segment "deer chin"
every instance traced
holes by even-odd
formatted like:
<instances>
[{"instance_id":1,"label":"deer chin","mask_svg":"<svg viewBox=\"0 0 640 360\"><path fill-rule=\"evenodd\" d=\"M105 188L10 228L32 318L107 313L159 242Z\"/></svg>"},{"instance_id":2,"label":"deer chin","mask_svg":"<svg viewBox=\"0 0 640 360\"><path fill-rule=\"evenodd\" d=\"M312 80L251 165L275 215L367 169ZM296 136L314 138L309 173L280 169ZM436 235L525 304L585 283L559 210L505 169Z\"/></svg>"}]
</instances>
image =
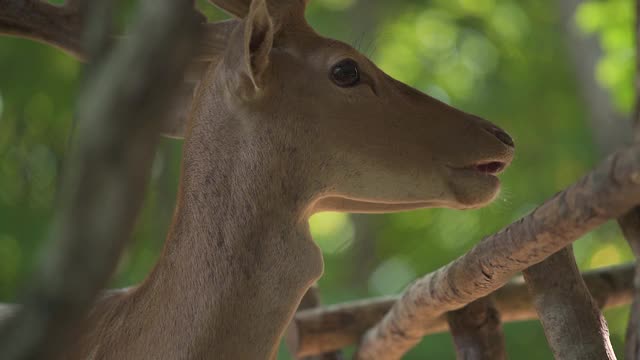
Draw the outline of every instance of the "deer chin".
<instances>
[{"instance_id":1,"label":"deer chin","mask_svg":"<svg viewBox=\"0 0 640 360\"><path fill-rule=\"evenodd\" d=\"M427 208L443 207L446 208L459 208L459 204L455 202L442 200L416 201L397 201L399 202L362 199L352 198L341 196L330 196L320 199L314 206L314 212L331 211L335 211L352 213L373 214L392 213L403 212Z\"/></svg>"},{"instance_id":2,"label":"deer chin","mask_svg":"<svg viewBox=\"0 0 640 360\"><path fill-rule=\"evenodd\" d=\"M497 176L505 167L501 167L500 171L485 171L481 168L466 168L452 169L452 175L449 181L449 185L455 197L457 204L454 208L461 209L473 209L485 206L495 200L499 193L501 188L501 184L500 180Z\"/></svg>"}]
</instances>

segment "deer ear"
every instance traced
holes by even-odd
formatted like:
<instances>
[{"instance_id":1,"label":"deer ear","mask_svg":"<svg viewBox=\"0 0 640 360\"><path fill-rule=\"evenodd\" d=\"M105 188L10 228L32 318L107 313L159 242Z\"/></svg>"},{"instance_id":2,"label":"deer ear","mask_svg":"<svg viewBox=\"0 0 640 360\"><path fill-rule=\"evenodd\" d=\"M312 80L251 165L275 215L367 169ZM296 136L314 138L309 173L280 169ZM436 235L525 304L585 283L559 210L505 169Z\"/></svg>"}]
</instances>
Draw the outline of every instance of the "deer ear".
<instances>
[{"instance_id":1,"label":"deer ear","mask_svg":"<svg viewBox=\"0 0 640 360\"><path fill-rule=\"evenodd\" d=\"M243 58L248 76L256 89L260 89L262 86L263 77L269 65L270 55L272 49L275 31L273 21L268 11L267 5L265 0L253 0L248 14L244 21L244 54Z\"/></svg>"}]
</instances>

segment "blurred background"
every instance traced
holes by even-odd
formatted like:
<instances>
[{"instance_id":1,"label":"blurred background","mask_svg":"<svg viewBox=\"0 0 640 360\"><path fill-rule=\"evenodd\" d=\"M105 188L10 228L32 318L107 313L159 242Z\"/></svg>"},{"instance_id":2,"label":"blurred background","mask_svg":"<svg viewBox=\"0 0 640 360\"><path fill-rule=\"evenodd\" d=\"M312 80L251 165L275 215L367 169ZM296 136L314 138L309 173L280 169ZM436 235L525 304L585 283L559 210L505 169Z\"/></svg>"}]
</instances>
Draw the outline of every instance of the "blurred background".
<instances>
[{"instance_id":1,"label":"blurred background","mask_svg":"<svg viewBox=\"0 0 640 360\"><path fill-rule=\"evenodd\" d=\"M488 208L474 211L430 210L390 215L354 215L327 213L316 215L311 220L314 237L323 251L327 268L320 284L324 304L398 293L411 281L455 259L483 238L525 215L538 204L577 180L599 161L602 156L624 143L634 99L633 83L635 54L633 36L634 4L631 0L578 1L574 0L312 0L307 19L322 34L348 42L373 59L386 73L450 104L490 119L515 137L518 155L512 167L503 175L504 189L500 199ZM11 302L33 266L48 256L42 249L56 201L56 193L72 131L75 98L80 76L80 63L56 49L24 40L0 38L0 302ZM134 236L135 240L122 259L111 286L122 287L141 282L158 257L173 210L181 155L180 141L164 140L155 160L151 185ZM576 242L575 251L580 267L584 270L630 261L633 257L615 225L609 224ZM514 359L552 359L538 322L505 324L508 351ZM428 337L405 359L455 359L449 334ZM621 356L628 308L606 312L614 347ZM200 6L211 19L222 19L226 16L202 0ZM280 359L291 358L281 350Z\"/></svg>"}]
</instances>

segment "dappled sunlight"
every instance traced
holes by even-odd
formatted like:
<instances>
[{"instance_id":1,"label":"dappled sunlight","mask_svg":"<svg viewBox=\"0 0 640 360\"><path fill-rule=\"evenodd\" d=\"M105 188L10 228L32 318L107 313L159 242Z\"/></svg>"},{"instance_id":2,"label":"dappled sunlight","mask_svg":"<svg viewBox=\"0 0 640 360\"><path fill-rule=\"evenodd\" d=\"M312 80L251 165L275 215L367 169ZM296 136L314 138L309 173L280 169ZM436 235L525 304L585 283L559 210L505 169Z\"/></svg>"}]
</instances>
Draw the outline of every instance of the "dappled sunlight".
<instances>
[{"instance_id":1,"label":"dappled sunlight","mask_svg":"<svg viewBox=\"0 0 640 360\"><path fill-rule=\"evenodd\" d=\"M354 239L354 230L353 225L348 215L343 213L325 212L313 215L309 222L313 238L325 254L335 254L343 252L349 248L352 244Z\"/></svg>"},{"instance_id":2,"label":"dappled sunlight","mask_svg":"<svg viewBox=\"0 0 640 360\"><path fill-rule=\"evenodd\" d=\"M634 257L629 246L614 222L611 222L592 232L587 234L574 243L574 253L578 264L581 270L591 270L603 267L618 265L622 263L628 263L633 261Z\"/></svg>"},{"instance_id":3,"label":"dappled sunlight","mask_svg":"<svg viewBox=\"0 0 640 360\"><path fill-rule=\"evenodd\" d=\"M527 16L518 5L510 3L497 5L493 0L477 1L438 2L438 6L427 7L418 12L410 10L403 14L389 25L389 31L382 37L375 57L382 68L396 78L413 84L423 91L427 91L435 85L439 86L447 96L457 99L471 98L475 96L474 92L498 67L501 55L498 49L509 45L525 36L529 30ZM463 20L474 19L480 27L461 26Z\"/></svg>"},{"instance_id":4,"label":"dappled sunlight","mask_svg":"<svg viewBox=\"0 0 640 360\"><path fill-rule=\"evenodd\" d=\"M458 0L453 3L459 4L461 10L467 13L480 16L485 16L491 13L495 8L496 0Z\"/></svg>"},{"instance_id":5,"label":"dappled sunlight","mask_svg":"<svg viewBox=\"0 0 640 360\"><path fill-rule=\"evenodd\" d=\"M500 38L504 41L506 46L510 43L514 44L523 39L531 31L529 18L521 6L513 2L502 2L501 4L497 5L494 11L489 15L489 20L488 22L490 30L496 32Z\"/></svg>"},{"instance_id":6,"label":"dappled sunlight","mask_svg":"<svg viewBox=\"0 0 640 360\"><path fill-rule=\"evenodd\" d=\"M454 214L447 212L440 212L438 217L434 221L434 226L437 230L436 235L443 249L450 252L461 253L473 244L478 241L481 236L478 232L479 228L480 216L479 212L458 212Z\"/></svg>"},{"instance_id":7,"label":"dappled sunlight","mask_svg":"<svg viewBox=\"0 0 640 360\"><path fill-rule=\"evenodd\" d=\"M576 22L579 27L588 34L598 36L604 55L600 60L596 72L597 79L603 86L612 92L614 101L619 109L627 112L631 110L634 100L633 80L635 71L635 60L634 39L633 32L629 30L633 28L634 20L633 2L629 0L615 1L595 1L591 0L580 5L576 14Z\"/></svg>"},{"instance_id":8,"label":"dappled sunlight","mask_svg":"<svg viewBox=\"0 0 640 360\"><path fill-rule=\"evenodd\" d=\"M391 258L380 264L370 276L368 284L370 292L375 295L386 295L399 293L402 290L412 281L416 278L417 274L407 262L397 257Z\"/></svg>"},{"instance_id":9,"label":"dappled sunlight","mask_svg":"<svg viewBox=\"0 0 640 360\"><path fill-rule=\"evenodd\" d=\"M616 245L612 244L605 244L601 246L591 255L589 263L589 267L596 268L613 265L620 263L622 259L622 255L620 251Z\"/></svg>"},{"instance_id":10,"label":"dappled sunlight","mask_svg":"<svg viewBox=\"0 0 640 360\"><path fill-rule=\"evenodd\" d=\"M442 52L450 52L455 48L460 29L454 24L451 14L443 11L439 11L435 10L431 11L428 10L421 13L415 21L415 34L422 46L421 50L427 54L435 51Z\"/></svg>"},{"instance_id":11,"label":"dappled sunlight","mask_svg":"<svg viewBox=\"0 0 640 360\"><path fill-rule=\"evenodd\" d=\"M321 6L323 6L331 10L338 11L345 10L349 8L355 4L356 0L315 0Z\"/></svg>"}]
</instances>

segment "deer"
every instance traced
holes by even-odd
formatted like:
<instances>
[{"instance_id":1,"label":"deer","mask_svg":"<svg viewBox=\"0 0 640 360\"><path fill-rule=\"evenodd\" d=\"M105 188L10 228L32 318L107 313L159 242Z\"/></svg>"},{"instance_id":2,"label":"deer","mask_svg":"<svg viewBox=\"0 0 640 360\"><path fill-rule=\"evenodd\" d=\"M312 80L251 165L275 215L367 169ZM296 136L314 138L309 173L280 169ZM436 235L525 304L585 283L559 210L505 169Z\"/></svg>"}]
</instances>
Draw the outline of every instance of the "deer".
<instances>
[{"instance_id":1,"label":"deer","mask_svg":"<svg viewBox=\"0 0 640 360\"><path fill-rule=\"evenodd\" d=\"M319 279L324 271L322 253L311 237L308 221L313 214L325 211L360 213L387 213L437 207L465 210L483 207L497 198L501 185L498 176L512 163L515 147L513 139L501 128L477 116L456 109L390 77L350 45L317 34L304 18L308 0L209 0L232 16L230 20L204 25L205 39L199 60L207 65L185 83L189 85L175 105L176 111L166 126L165 135L184 140L180 184L173 219L160 257L143 284L99 298L78 331L76 338L61 359L275 359L279 342L306 291ZM50 35L44 42L65 48L65 39L57 42ZM11 34L33 38L33 30Z\"/></svg>"}]
</instances>

